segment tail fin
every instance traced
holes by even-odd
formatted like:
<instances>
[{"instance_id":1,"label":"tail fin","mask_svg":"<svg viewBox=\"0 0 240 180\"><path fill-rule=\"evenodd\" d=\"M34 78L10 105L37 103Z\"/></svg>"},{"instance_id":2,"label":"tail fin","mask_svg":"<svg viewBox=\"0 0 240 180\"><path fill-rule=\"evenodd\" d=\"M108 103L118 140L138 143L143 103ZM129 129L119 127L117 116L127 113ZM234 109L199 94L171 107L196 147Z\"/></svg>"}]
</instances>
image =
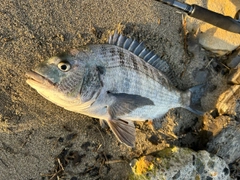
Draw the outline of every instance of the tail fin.
<instances>
[{"instance_id":1,"label":"tail fin","mask_svg":"<svg viewBox=\"0 0 240 180\"><path fill-rule=\"evenodd\" d=\"M200 84L202 85L198 85L193 87L188 90L188 92L192 93L190 95L190 103L188 107L186 107L188 110L198 115L202 115L204 114L201 104L201 99L205 93L206 91L207 85L205 84Z\"/></svg>"}]
</instances>

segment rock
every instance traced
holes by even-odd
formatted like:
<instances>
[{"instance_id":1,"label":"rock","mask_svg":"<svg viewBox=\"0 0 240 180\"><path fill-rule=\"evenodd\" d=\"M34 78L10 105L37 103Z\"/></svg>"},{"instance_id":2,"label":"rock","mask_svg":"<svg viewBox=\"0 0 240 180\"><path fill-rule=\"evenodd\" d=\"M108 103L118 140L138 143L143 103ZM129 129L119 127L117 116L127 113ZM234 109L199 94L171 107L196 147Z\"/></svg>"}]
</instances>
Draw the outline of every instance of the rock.
<instances>
[{"instance_id":1,"label":"rock","mask_svg":"<svg viewBox=\"0 0 240 180\"><path fill-rule=\"evenodd\" d=\"M209 70L205 69L195 69L197 70L193 71L193 76L195 81L199 84L203 83L207 81L208 81L210 75Z\"/></svg>"},{"instance_id":2,"label":"rock","mask_svg":"<svg viewBox=\"0 0 240 180\"><path fill-rule=\"evenodd\" d=\"M240 68L238 67L239 68L232 69L229 75L228 82L228 83L233 84L240 85Z\"/></svg>"},{"instance_id":3,"label":"rock","mask_svg":"<svg viewBox=\"0 0 240 180\"><path fill-rule=\"evenodd\" d=\"M225 161L218 157L210 154L206 151L202 151L196 152L187 148L183 148L173 147L171 148L166 148L162 150L140 158L137 160L133 160L131 164L133 172L134 173L129 179L141 180L146 179L155 180L164 179L168 180L173 179L179 179L196 180L205 179L203 180L210 179L214 180L217 179L226 180L230 179L230 172L228 166Z\"/></svg>"},{"instance_id":4,"label":"rock","mask_svg":"<svg viewBox=\"0 0 240 180\"><path fill-rule=\"evenodd\" d=\"M225 114L233 115L237 115L238 110L239 111L237 107L238 107L238 99L240 99L240 85L234 85L232 86L220 95L218 99L216 104L216 108L217 108L220 115Z\"/></svg>"},{"instance_id":5,"label":"rock","mask_svg":"<svg viewBox=\"0 0 240 180\"><path fill-rule=\"evenodd\" d=\"M225 160L227 164L232 163L237 159L240 158L240 124L232 124L225 128L214 138L206 145L208 146L207 151L213 153L217 155Z\"/></svg>"},{"instance_id":6,"label":"rock","mask_svg":"<svg viewBox=\"0 0 240 180\"><path fill-rule=\"evenodd\" d=\"M188 53L192 54L194 57L199 56L197 55L201 53L202 46L201 48L201 45L199 44L199 40L197 36L194 32L188 32L186 35L186 39L187 49Z\"/></svg>"},{"instance_id":7,"label":"rock","mask_svg":"<svg viewBox=\"0 0 240 180\"><path fill-rule=\"evenodd\" d=\"M230 173L232 178L235 179L239 180L240 178L240 158L238 159L232 163L230 164L229 165Z\"/></svg>"},{"instance_id":8,"label":"rock","mask_svg":"<svg viewBox=\"0 0 240 180\"><path fill-rule=\"evenodd\" d=\"M231 68L237 68L238 65L239 67L240 59L240 48L238 48L230 55L229 56L226 62L227 66Z\"/></svg>"},{"instance_id":9,"label":"rock","mask_svg":"<svg viewBox=\"0 0 240 180\"><path fill-rule=\"evenodd\" d=\"M186 16L186 27L189 32L193 31L198 32L199 43L206 49L207 49L219 55L223 55L234 50L235 49L240 45L240 35L238 34L227 31L202 21L196 19L189 16ZM185 3L192 4L196 4L200 6L227 16L234 17L238 9L240 9L240 1L236 0L227 1L225 0L210 0L212 1L204 0L186 0Z\"/></svg>"}]
</instances>

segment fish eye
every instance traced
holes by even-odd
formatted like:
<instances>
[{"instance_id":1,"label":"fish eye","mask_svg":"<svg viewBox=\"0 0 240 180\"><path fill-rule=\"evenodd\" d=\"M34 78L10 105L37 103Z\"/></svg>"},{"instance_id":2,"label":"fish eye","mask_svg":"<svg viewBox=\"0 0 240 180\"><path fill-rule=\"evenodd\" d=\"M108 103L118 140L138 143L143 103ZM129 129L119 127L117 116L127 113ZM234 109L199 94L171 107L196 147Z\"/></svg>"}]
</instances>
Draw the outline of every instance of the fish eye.
<instances>
[{"instance_id":1,"label":"fish eye","mask_svg":"<svg viewBox=\"0 0 240 180\"><path fill-rule=\"evenodd\" d=\"M58 65L58 67L61 71L66 72L70 70L71 66L68 62L60 62Z\"/></svg>"}]
</instances>

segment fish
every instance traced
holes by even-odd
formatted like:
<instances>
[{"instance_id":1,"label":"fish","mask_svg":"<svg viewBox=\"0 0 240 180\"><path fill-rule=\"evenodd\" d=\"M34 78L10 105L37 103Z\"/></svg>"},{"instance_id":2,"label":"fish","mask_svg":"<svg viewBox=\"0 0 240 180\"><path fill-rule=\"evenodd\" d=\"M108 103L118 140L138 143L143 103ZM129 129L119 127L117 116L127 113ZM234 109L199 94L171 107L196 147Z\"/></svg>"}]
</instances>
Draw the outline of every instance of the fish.
<instances>
[{"instance_id":1,"label":"fish","mask_svg":"<svg viewBox=\"0 0 240 180\"><path fill-rule=\"evenodd\" d=\"M174 85L174 79L172 71L169 65L156 54L134 39L129 38L117 33L113 33L106 44L98 44L88 45L59 54L39 64L32 70L26 73L27 78L26 82L42 96L53 103L68 110L88 116L99 119L101 126L107 124L120 142L130 147L135 147L136 133L134 121L142 121L158 119L162 118L170 109L180 107L184 108L199 115L203 113L199 104L201 88L197 86L185 91L178 90Z\"/></svg>"}]
</instances>

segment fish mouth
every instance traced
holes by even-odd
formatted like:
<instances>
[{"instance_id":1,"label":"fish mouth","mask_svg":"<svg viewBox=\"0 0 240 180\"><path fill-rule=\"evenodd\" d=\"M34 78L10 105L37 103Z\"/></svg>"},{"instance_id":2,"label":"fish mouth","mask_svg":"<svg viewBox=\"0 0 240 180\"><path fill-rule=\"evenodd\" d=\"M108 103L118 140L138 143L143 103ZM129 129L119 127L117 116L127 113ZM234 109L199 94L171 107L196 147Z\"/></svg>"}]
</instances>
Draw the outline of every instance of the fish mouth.
<instances>
[{"instance_id":1,"label":"fish mouth","mask_svg":"<svg viewBox=\"0 0 240 180\"><path fill-rule=\"evenodd\" d=\"M38 86L43 87L51 87L55 85L55 83L54 83L45 77L40 74L36 72L31 70L32 71L30 71L25 74L28 79L26 81L30 86L35 87L37 86L40 87Z\"/></svg>"}]
</instances>

